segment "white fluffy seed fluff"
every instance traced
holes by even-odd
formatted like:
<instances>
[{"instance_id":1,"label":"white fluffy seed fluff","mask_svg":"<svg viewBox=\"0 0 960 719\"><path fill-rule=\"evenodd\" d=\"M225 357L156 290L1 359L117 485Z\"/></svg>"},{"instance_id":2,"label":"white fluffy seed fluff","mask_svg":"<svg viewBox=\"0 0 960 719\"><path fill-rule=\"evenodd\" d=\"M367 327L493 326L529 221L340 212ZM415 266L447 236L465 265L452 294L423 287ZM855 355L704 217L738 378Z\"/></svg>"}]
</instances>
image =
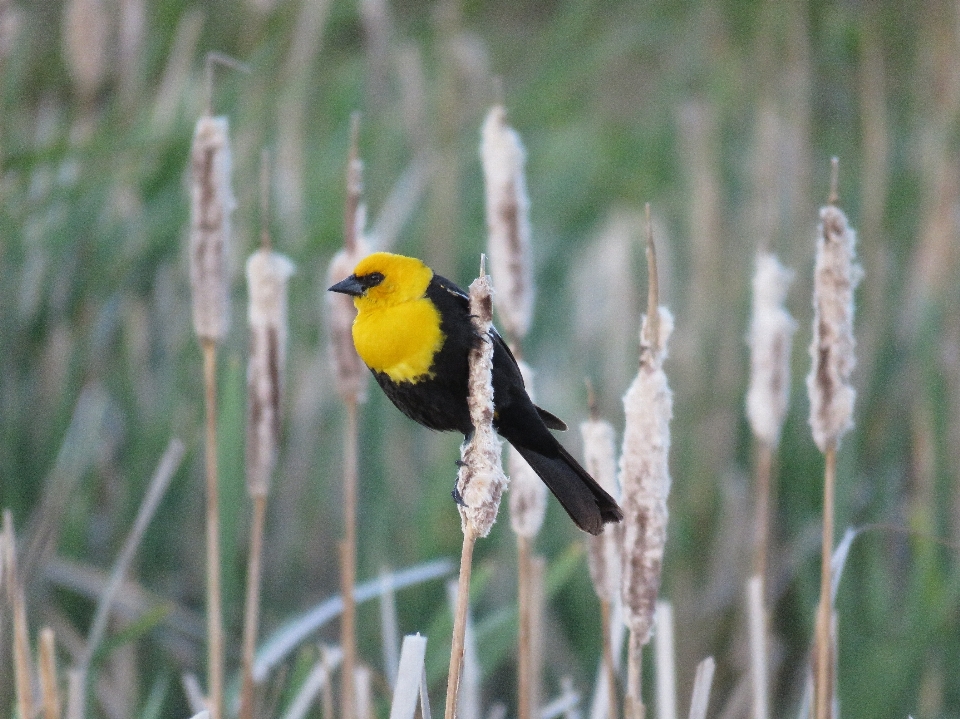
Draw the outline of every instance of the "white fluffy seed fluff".
<instances>
[{"instance_id":1,"label":"white fluffy seed fluff","mask_svg":"<svg viewBox=\"0 0 960 719\"><path fill-rule=\"evenodd\" d=\"M508 451L508 472L510 479L509 503L511 527L516 534L532 539L541 529L545 516L547 505L547 487L526 461L514 448L510 447ZM528 394L533 398L532 381L534 372L524 361L518 361Z\"/></svg>"},{"instance_id":2,"label":"white fluffy seed fluff","mask_svg":"<svg viewBox=\"0 0 960 719\"><path fill-rule=\"evenodd\" d=\"M197 121L191 152L191 220L189 257L194 329L200 340L218 342L226 336L229 322L229 284L228 269L231 235L230 216L236 205L231 186L231 159L228 134L228 120L224 117L204 117Z\"/></svg>"},{"instance_id":3,"label":"white fluffy seed fluff","mask_svg":"<svg viewBox=\"0 0 960 719\"><path fill-rule=\"evenodd\" d=\"M812 364L807 383L810 406L810 423L815 443L824 452L852 427L855 392L849 381L855 365L855 342L853 332L854 310L854 291L862 276L862 270L855 260L855 233L848 225L846 215L838 208L829 204L821 209L814 275L814 311L813 334L810 350Z\"/></svg>"},{"instance_id":4,"label":"white fluffy seed fluff","mask_svg":"<svg viewBox=\"0 0 960 719\"><path fill-rule=\"evenodd\" d=\"M749 387L746 400L748 420L755 436L770 447L777 447L788 407L790 390L790 361L793 335L796 329L796 323L784 306L788 290L794 276L793 271L782 266L773 253L761 252L757 255L756 268L752 284L752 317L748 340L751 352L750 357L751 366Z\"/></svg>"},{"instance_id":5,"label":"white fluffy seed fluff","mask_svg":"<svg viewBox=\"0 0 960 719\"><path fill-rule=\"evenodd\" d=\"M477 537L486 537L496 519L502 493L509 482L501 467L501 443L492 425L494 412L492 380L493 343L488 339L492 326L492 290L489 276L483 275L470 284L470 311L475 328L479 336L485 339L470 353L468 399L471 421L474 427L473 436L461 446L461 466L458 474L457 487L464 504L459 507L464 533L470 526Z\"/></svg>"},{"instance_id":6,"label":"white fluffy seed fluff","mask_svg":"<svg viewBox=\"0 0 960 719\"><path fill-rule=\"evenodd\" d=\"M507 124L505 107L496 104L489 112L482 128L481 155L485 181L486 209L490 271L497 288L496 305L502 326L508 338L517 339L525 336L531 323L534 297L530 255L530 241L529 204L524 173L525 153L518 134Z\"/></svg>"},{"instance_id":7,"label":"white fluffy seed fluff","mask_svg":"<svg viewBox=\"0 0 960 719\"><path fill-rule=\"evenodd\" d=\"M588 562L591 579L598 598L612 603L620 586L622 543L621 524L607 524L600 536L588 536ZM620 495L616 474L615 431L610 423L600 419L591 419L580 425L584 448L584 467L610 495L616 498Z\"/></svg>"},{"instance_id":8,"label":"white fluffy seed fluff","mask_svg":"<svg viewBox=\"0 0 960 719\"><path fill-rule=\"evenodd\" d=\"M357 353L352 338L352 328L356 313L353 298L339 293L325 292L325 298L329 309L330 355L336 379L336 389L342 399L360 402L365 401L367 381L369 372ZM362 237L357 236L353 251L345 249L337 253L331 262L328 273L326 287L334 284L349 276L359 261L370 252Z\"/></svg>"},{"instance_id":9,"label":"white fluffy seed fluff","mask_svg":"<svg viewBox=\"0 0 960 719\"><path fill-rule=\"evenodd\" d=\"M293 263L282 254L261 249L250 255L246 265L246 272L249 296L248 319L250 330L250 352L247 375L248 399L246 451L247 484L251 495L264 495L268 492L271 476L275 465L280 432L281 404L284 383L288 327L287 314L287 283L295 268Z\"/></svg>"},{"instance_id":10,"label":"white fluffy seed fluff","mask_svg":"<svg viewBox=\"0 0 960 719\"><path fill-rule=\"evenodd\" d=\"M621 587L625 622L642 645L649 641L659 589L668 519L667 502L670 486L668 459L670 443L669 425L672 415L672 394L662 367L666 354L666 344L673 328L673 318L669 311L659 307L659 336L654 344L650 341L647 316L642 319L640 370L624 397L625 425L620 471L624 511L622 577Z\"/></svg>"}]
</instances>

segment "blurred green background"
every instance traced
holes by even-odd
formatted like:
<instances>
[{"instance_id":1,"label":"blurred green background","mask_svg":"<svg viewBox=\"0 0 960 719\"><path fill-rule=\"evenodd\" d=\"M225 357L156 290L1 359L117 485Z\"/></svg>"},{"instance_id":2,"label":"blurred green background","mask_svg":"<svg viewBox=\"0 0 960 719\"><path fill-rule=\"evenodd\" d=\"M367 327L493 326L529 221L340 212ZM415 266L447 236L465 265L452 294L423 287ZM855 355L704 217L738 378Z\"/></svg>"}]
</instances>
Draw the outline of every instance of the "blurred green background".
<instances>
[{"instance_id":1,"label":"blurred green background","mask_svg":"<svg viewBox=\"0 0 960 719\"><path fill-rule=\"evenodd\" d=\"M275 247L295 260L283 447L268 514L261 636L338 590L343 412L331 385L325 330L325 267L342 240L344 179L351 113L358 110L372 242L423 258L440 273L465 285L475 276L485 241L479 131L485 111L500 96L526 146L538 291L534 328L523 349L537 372L538 402L576 426L586 415L585 376L597 387L601 412L622 430L621 397L637 365L637 330L646 292L642 208L652 203L664 301L677 317L667 370L674 390L671 520L662 592L676 607L680 709L686 711L695 664L710 653L718 664L710 715L731 719L748 716L743 584L749 571L752 514L751 439L744 417L750 279L756 246L766 244L798 273L787 303L797 320L792 406L781 446L772 580L776 716L794 715L801 692L818 588L822 462L806 423L811 271L818 209L828 194L830 156L840 157L840 202L857 230L865 278L858 291L856 428L841 444L837 527L869 527L854 542L838 595L840 712L850 718L960 716L960 484L960 136L960 9L950 2L435 2L308 0L71 0L3 0L0 17L0 505L11 509L23 543L29 543L45 497L55 533L43 563L26 568L31 633L46 623L57 630L61 667L69 666L91 621L95 596L133 520L147 482L171 435L186 441L188 454L139 551L133 578L175 611L125 617L99 663L92 716L188 716L180 673L203 672L203 464L201 355L190 324L186 254L188 154L194 124L208 101L202 57L213 49L248 64L250 74L217 69L211 104L230 119L234 143L234 319L219 373L224 565L229 670L237 666L249 507L243 477L246 335L242 262L258 242L260 151L273 156L271 229ZM433 434L406 420L372 386L362 411L359 577L459 553L461 533L450 495L459 438ZM552 501L538 544L553 579L546 619L544 697L555 696L565 675L588 698L599 657L599 616L576 529ZM477 619L486 704L514 704L514 538L505 515L478 549ZM398 593L401 632L429 632L431 665L442 666L449 623L441 581ZM360 613L361 658L382 672L378 609L364 605ZM0 714L13 710L7 612L0 634ZM297 670L273 680L282 698ZM563 441L578 455L580 439L574 430Z\"/></svg>"}]
</instances>

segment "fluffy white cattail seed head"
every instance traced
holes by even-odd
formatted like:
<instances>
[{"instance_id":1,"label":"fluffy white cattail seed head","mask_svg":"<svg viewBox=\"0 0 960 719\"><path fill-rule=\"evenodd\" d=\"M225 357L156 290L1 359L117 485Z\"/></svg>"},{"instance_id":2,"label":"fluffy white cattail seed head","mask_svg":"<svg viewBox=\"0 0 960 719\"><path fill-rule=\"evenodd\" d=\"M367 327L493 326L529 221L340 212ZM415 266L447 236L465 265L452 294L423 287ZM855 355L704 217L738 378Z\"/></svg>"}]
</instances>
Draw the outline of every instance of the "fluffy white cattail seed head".
<instances>
[{"instance_id":1,"label":"fluffy white cattail seed head","mask_svg":"<svg viewBox=\"0 0 960 719\"><path fill-rule=\"evenodd\" d=\"M370 372L356 352L352 336L352 326L357 313L351 296L326 291L325 297L329 309L330 355L336 379L336 389L342 399L358 402L365 402L367 381ZM336 254L331 262L328 273L326 287L336 283L351 275L359 261L369 253L368 246L361 236L356 239L353 250L343 249Z\"/></svg>"},{"instance_id":2,"label":"fluffy white cattail seed head","mask_svg":"<svg viewBox=\"0 0 960 719\"><path fill-rule=\"evenodd\" d=\"M855 391L849 381L855 365L855 342L853 332L854 308L854 291L862 276L862 270L855 260L855 232L849 227L844 213L833 204L821 208L814 277L814 311L813 334L810 350L812 366L806 381L810 400L810 423L815 443L824 452L852 427Z\"/></svg>"},{"instance_id":3,"label":"fluffy white cattail seed head","mask_svg":"<svg viewBox=\"0 0 960 719\"><path fill-rule=\"evenodd\" d=\"M506 112L503 106L497 104L489 112L482 128L481 156L485 179L486 213L491 274L497 286L496 305L507 338L514 340L525 337L531 323L534 296L530 256L529 204L524 173L525 153L518 134L506 123Z\"/></svg>"},{"instance_id":4,"label":"fluffy white cattail seed head","mask_svg":"<svg viewBox=\"0 0 960 719\"><path fill-rule=\"evenodd\" d=\"M246 270L249 295L248 318L250 329L250 354L247 373L248 401L246 450L247 484L251 495L264 495L268 492L271 476L275 466L280 433L281 404L284 382L288 327L287 314L287 283L295 268L293 263L282 254L262 249L253 253L247 261Z\"/></svg>"},{"instance_id":5,"label":"fluffy white cattail seed head","mask_svg":"<svg viewBox=\"0 0 960 719\"><path fill-rule=\"evenodd\" d=\"M482 273L469 287L471 318L477 333L482 339L469 355L468 401L471 421L474 427L474 434L461 448L461 466L458 473L457 488L463 502L459 508L464 534L470 528L477 537L486 537L496 519L502 493L509 482L501 467L501 443L492 425L494 413L492 378L493 345L489 335L492 329L492 289L489 277Z\"/></svg>"},{"instance_id":6,"label":"fluffy white cattail seed head","mask_svg":"<svg viewBox=\"0 0 960 719\"><path fill-rule=\"evenodd\" d=\"M598 598L607 602L614 602L620 585L621 569L622 533L620 524L607 524L600 535L588 537L588 562L591 579ZM591 419L580 425L584 448L584 467L611 496L617 499L620 493L616 475L615 431L610 423L600 419Z\"/></svg>"},{"instance_id":7,"label":"fluffy white cattail seed head","mask_svg":"<svg viewBox=\"0 0 960 719\"><path fill-rule=\"evenodd\" d=\"M788 407L790 388L790 360L793 336L797 324L783 305L794 275L793 271L783 267L772 253L762 252L757 255L756 270L752 281L753 298L752 317L748 340L751 352L750 359L751 363L750 380L747 396L747 415L753 432L758 439L771 447L777 447Z\"/></svg>"},{"instance_id":8,"label":"fluffy white cattail seed head","mask_svg":"<svg viewBox=\"0 0 960 719\"><path fill-rule=\"evenodd\" d=\"M231 159L228 134L228 123L225 117L203 117L197 121L191 152L191 194L190 269L194 329L200 340L218 342L225 337L229 322L229 284L228 269L231 234L230 216L236 205L231 186Z\"/></svg>"},{"instance_id":9,"label":"fluffy white cattail seed head","mask_svg":"<svg viewBox=\"0 0 960 719\"><path fill-rule=\"evenodd\" d=\"M508 451L508 472L510 479L510 488L509 499L511 527L516 534L529 538L536 536L542 526L545 517L547 505L547 487L526 461L514 448L510 447ZM522 360L518 362L529 395L533 400L532 381L533 370Z\"/></svg>"},{"instance_id":10,"label":"fluffy white cattail seed head","mask_svg":"<svg viewBox=\"0 0 960 719\"><path fill-rule=\"evenodd\" d=\"M639 372L624 397L625 423L623 446L620 462L620 475L623 494L623 552L621 588L625 622L642 645L650 640L660 582L668 519L667 500L671 483L668 462L670 439L669 425L672 415L672 394L662 367L666 354L666 344L673 328L673 318L669 311L659 307L658 337L651 339L648 318L644 316L641 334L641 355Z\"/></svg>"}]
</instances>

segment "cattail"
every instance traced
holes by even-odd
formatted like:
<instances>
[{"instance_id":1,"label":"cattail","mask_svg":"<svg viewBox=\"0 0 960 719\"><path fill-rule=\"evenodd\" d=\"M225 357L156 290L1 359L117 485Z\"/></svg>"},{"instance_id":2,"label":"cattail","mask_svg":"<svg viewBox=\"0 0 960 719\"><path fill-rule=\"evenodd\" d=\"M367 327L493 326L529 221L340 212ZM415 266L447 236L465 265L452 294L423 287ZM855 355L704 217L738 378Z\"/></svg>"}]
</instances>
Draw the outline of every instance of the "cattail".
<instances>
[{"instance_id":1,"label":"cattail","mask_svg":"<svg viewBox=\"0 0 960 719\"><path fill-rule=\"evenodd\" d=\"M191 187L190 273L193 304L193 322L195 331L201 341L219 342L226 336L229 320L229 296L228 263L230 236L230 216L236 204L230 185L231 163L228 135L228 122L226 118L204 116L197 121L191 153L192 176Z\"/></svg>"},{"instance_id":2,"label":"cattail","mask_svg":"<svg viewBox=\"0 0 960 719\"><path fill-rule=\"evenodd\" d=\"M108 11L104 0L70 0L64 8L63 33L63 52L66 66L81 95L88 98L95 94L103 81L106 72L107 58L107 45L111 32L111 15Z\"/></svg>"},{"instance_id":3,"label":"cattail","mask_svg":"<svg viewBox=\"0 0 960 719\"><path fill-rule=\"evenodd\" d=\"M365 400L366 382L369 372L357 353L352 338L352 326L357 313L352 297L337 293L325 292L329 310L331 360L335 371L337 392L347 402L361 402ZM362 178L363 165L358 153L359 117L354 115L352 122L350 155L348 161L346 184L346 200L344 214L344 248L335 255L329 267L326 287L336 283L350 276L359 261L370 252L364 236L365 232L366 210L362 198L363 189Z\"/></svg>"},{"instance_id":4,"label":"cattail","mask_svg":"<svg viewBox=\"0 0 960 719\"><path fill-rule=\"evenodd\" d=\"M620 586L622 537L619 525L610 524L600 535L588 537L588 562L591 579L598 598L607 602L614 602ZM590 419L580 425L584 449L584 468L614 498L619 498L619 488L616 476L615 432L611 424L603 419Z\"/></svg>"},{"instance_id":5,"label":"cattail","mask_svg":"<svg viewBox=\"0 0 960 719\"><path fill-rule=\"evenodd\" d=\"M294 265L285 255L265 249L260 249L252 254L247 261L246 270L249 294L250 355L247 374L248 398L246 461L248 489L253 496L267 494L272 473L275 465L280 431L280 403L283 389L287 339L287 281L294 271Z\"/></svg>"},{"instance_id":6,"label":"cattail","mask_svg":"<svg viewBox=\"0 0 960 719\"><path fill-rule=\"evenodd\" d=\"M641 645L649 641L660 582L668 516L666 503L670 487L668 460L670 441L669 423L672 416L672 394L662 367L666 354L666 344L673 328L673 317L665 307L658 307L659 321L652 324L648 316L644 316L642 324L640 370L623 399L626 418L620 468L624 516L623 530L622 597L625 609L625 621ZM650 324L658 325L658 337L652 337Z\"/></svg>"},{"instance_id":7,"label":"cattail","mask_svg":"<svg viewBox=\"0 0 960 719\"><path fill-rule=\"evenodd\" d=\"M465 639L473 549L477 538L487 536L496 519L502 493L509 482L501 467L501 444L493 428L494 409L492 379L493 358L492 327L492 289L490 280L485 271L485 257L481 257L481 274L469 287L471 321L480 341L469 353L468 406L474 435L461 446L461 459L455 491L464 536L461 557L444 715L445 719L455 719L465 645Z\"/></svg>"},{"instance_id":8,"label":"cattail","mask_svg":"<svg viewBox=\"0 0 960 719\"><path fill-rule=\"evenodd\" d=\"M617 611L620 587L622 552L622 526L612 524L605 527L600 535L587 537L589 572L595 591L600 602L603 639L603 673L606 689L607 704L605 716L609 719L616 719L616 663L613 632L613 616ZM595 417L595 405L592 388L588 385L590 391L591 419L580 425L584 448L584 467L611 496L619 498L619 489L616 473L615 431L610 423Z\"/></svg>"},{"instance_id":9,"label":"cattail","mask_svg":"<svg viewBox=\"0 0 960 719\"><path fill-rule=\"evenodd\" d=\"M489 276L483 274L470 285L470 311L475 330L482 340L470 353L468 401L471 421L474 427L473 437L461 447L461 466L458 473L457 488L463 503L459 506L464 532L470 527L477 537L486 537L496 519L502 493L509 482L501 467L501 444L492 425L494 414L492 376L493 344L489 338L492 327L492 288Z\"/></svg>"},{"instance_id":10,"label":"cattail","mask_svg":"<svg viewBox=\"0 0 960 719\"><path fill-rule=\"evenodd\" d=\"M509 499L511 527L516 534L528 538L536 537L542 526L547 509L547 487L526 461L514 448L508 449L508 471L510 479L510 488ZM532 369L521 360L518 362L528 394L533 400L532 385Z\"/></svg>"},{"instance_id":11,"label":"cattail","mask_svg":"<svg viewBox=\"0 0 960 719\"><path fill-rule=\"evenodd\" d=\"M482 128L481 155L485 180L488 250L491 263L491 274L498 290L495 300L504 331L510 338L517 340L525 336L531 323L534 297L530 257L529 203L524 173L525 153L517 133L507 125L505 107L496 104L489 112Z\"/></svg>"},{"instance_id":12,"label":"cattail","mask_svg":"<svg viewBox=\"0 0 960 719\"><path fill-rule=\"evenodd\" d=\"M760 252L757 257L755 274L753 278L753 303L749 342L751 353L750 383L747 395L747 413L751 428L757 438L771 447L777 447L788 406L790 387L790 359L793 335L797 325L783 305L794 273L781 265L773 253Z\"/></svg>"},{"instance_id":13,"label":"cattail","mask_svg":"<svg viewBox=\"0 0 960 719\"><path fill-rule=\"evenodd\" d=\"M862 276L862 270L855 260L855 232L849 227L845 214L832 203L821 209L814 275L814 308L813 337L810 347L812 366L806 381L810 400L810 423L815 441L823 453L854 425L852 419L855 394L850 378L855 365L855 342L853 334L854 306L854 291Z\"/></svg>"}]
</instances>

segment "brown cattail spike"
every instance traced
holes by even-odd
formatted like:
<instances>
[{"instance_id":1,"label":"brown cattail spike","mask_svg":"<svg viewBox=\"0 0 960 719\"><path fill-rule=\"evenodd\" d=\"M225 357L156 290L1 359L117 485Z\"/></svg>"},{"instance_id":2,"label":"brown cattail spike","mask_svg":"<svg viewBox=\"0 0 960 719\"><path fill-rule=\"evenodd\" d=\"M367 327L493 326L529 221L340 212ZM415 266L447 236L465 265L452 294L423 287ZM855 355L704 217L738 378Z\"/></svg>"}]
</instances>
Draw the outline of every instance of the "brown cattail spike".
<instances>
[{"instance_id":1,"label":"brown cattail spike","mask_svg":"<svg viewBox=\"0 0 960 719\"><path fill-rule=\"evenodd\" d=\"M749 338L751 366L749 387L747 395L747 416L754 435L769 447L774 448L778 445L781 429L786 416L790 391L790 360L793 335L796 329L796 323L785 308L784 303L794 273L780 264L775 255L762 251L757 257L753 283L752 314Z\"/></svg>"},{"instance_id":2,"label":"brown cattail spike","mask_svg":"<svg viewBox=\"0 0 960 719\"><path fill-rule=\"evenodd\" d=\"M814 275L814 311L813 338L810 346L811 370L807 378L807 387L811 405L810 422L814 438L821 451L839 440L853 425L853 410L855 391L850 382L855 363L855 341L853 333L854 309L854 291L862 276L862 271L855 259L855 233L842 210L832 205L821 208Z\"/></svg>"},{"instance_id":3,"label":"brown cattail spike","mask_svg":"<svg viewBox=\"0 0 960 719\"><path fill-rule=\"evenodd\" d=\"M491 272L498 289L496 300L497 310L507 337L516 342L525 336L531 323L534 297L530 255L529 203L524 172L525 153L518 134L506 123L506 111L502 105L496 105L489 112L482 129L481 156L485 179L486 213Z\"/></svg>"},{"instance_id":4,"label":"brown cattail spike","mask_svg":"<svg viewBox=\"0 0 960 719\"><path fill-rule=\"evenodd\" d=\"M194 329L201 341L219 342L226 336L229 320L229 286L228 269L231 234L230 217L236 205L231 186L231 159L228 134L228 123L226 118L201 117L196 126L191 154L192 177L191 182L190 273Z\"/></svg>"},{"instance_id":5,"label":"brown cattail spike","mask_svg":"<svg viewBox=\"0 0 960 719\"><path fill-rule=\"evenodd\" d=\"M252 254L247 262L246 269L249 293L250 356L248 368L247 464L248 491L254 496L267 494L272 473L275 465L280 431L280 404L283 390L288 328L287 313L287 281L294 271L294 264L282 254L262 249Z\"/></svg>"},{"instance_id":6,"label":"brown cattail spike","mask_svg":"<svg viewBox=\"0 0 960 719\"><path fill-rule=\"evenodd\" d=\"M468 399L471 421L474 427L474 434L461 448L461 467L458 475L457 488L463 504L459 506L464 532L469 531L477 537L486 537L495 521L502 493L508 481L501 468L501 445L492 424L494 415L492 373L493 345L489 337L492 326L492 289L489 277L482 273L470 286L470 311L477 334L483 339L469 355L469 388ZM485 258L481 259L481 269L485 268Z\"/></svg>"}]
</instances>

